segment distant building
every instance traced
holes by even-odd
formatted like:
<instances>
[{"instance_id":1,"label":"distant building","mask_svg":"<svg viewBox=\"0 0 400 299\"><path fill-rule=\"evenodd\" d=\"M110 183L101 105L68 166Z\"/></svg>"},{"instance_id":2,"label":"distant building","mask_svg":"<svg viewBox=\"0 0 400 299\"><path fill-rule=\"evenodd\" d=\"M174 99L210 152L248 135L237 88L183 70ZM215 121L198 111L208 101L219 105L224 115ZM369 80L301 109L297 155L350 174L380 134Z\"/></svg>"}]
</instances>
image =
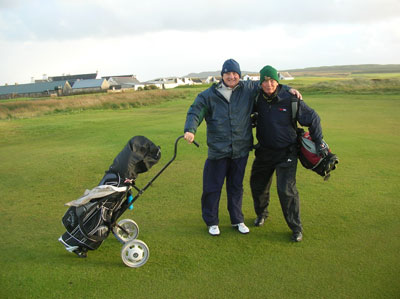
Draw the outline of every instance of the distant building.
<instances>
[{"instance_id":1,"label":"distant building","mask_svg":"<svg viewBox=\"0 0 400 299\"><path fill-rule=\"evenodd\" d=\"M204 83L208 84L211 83L217 82L221 80L223 78L220 76L208 76L204 81Z\"/></svg>"},{"instance_id":2,"label":"distant building","mask_svg":"<svg viewBox=\"0 0 400 299\"><path fill-rule=\"evenodd\" d=\"M161 89L169 89L174 88L178 86L184 85L188 85L188 84L192 85L193 83L189 78L169 77L167 78L159 78L149 81L143 82L147 85L154 85Z\"/></svg>"},{"instance_id":3,"label":"distant building","mask_svg":"<svg viewBox=\"0 0 400 299\"><path fill-rule=\"evenodd\" d=\"M70 75L52 76L48 76L44 73L41 79L34 79L34 77L30 78L32 83L37 83L61 81L68 81L71 86L73 85L75 81L79 80L83 80L96 79L98 74L97 72L95 73L82 74Z\"/></svg>"},{"instance_id":4,"label":"distant building","mask_svg":"<svg viewBox=\"0 0 400 299\"><path fill-rule=\"evenodd\" d=\"M140 82L137 80L135 75L122 75L117 76L109 76L101 77L108 81L111 90L119 90L132 89L137 90L140 88L144 88L145 84Z\"/></svg>"},{"instance_id":5,"label":"distant building","mask_svg":"<svg viewBox=\"0 0 400 299\"><path fill-rule=\"evenodd\" d=\"M250 74L251 73L247 74L244 76L242 78L243 81L247 81L249 80L256 81L260 80L260 77L258 73Z\"/></svg>"},{"instance_id":6,"label":"distant building","mask_svg":"<svg viewBox=\"0 0 400 299\"><path fill-rule=\"evenodd\" d=\"M256 81L260 80L260 78L259 73L251 73L244 75L242 78L243 81L251 80ZM279 79L282 80L293 80L294 78L287 72L278 72Z\"/></svg>"},{"instance_id":7,"label":"distant building","mask_svg":"<svg viewBox=\"0 0 400 299\"><path fill-rule=\"evenodd\" d=\"M202 80L203 79L197 78L191 78L191 79L193 83L193 85L200 85L204 83Z\"/></svg>"},{"instance_id":8,"label":"distant building","mask_svg":"<svg viewBox=\"0 0 400 299\"><path fill-rule=\"evenodd\" d=\"M104 76L100 77L103 78L107 80L109 80L111 78L131 78L135 80L137 80L137 79L136 75L130 74L128 75L120 75Z\"/></svg>"},{"instance_id":9,"label":"distant building","mask_svg":"<svg viewBox=\"0 0 400 299\"><path fill-rule=\"evenodd\" d=\"M141 82L146 86L151 86L155 87L159 89L164 89L164 83L162 81L156 80L149 80L151 81Z\"/></svg>"},{"instance_id":10,"label":"distant building","mask_svg":"<svg viewBox=\"0 0 400 299\"><path fill-rule=\"evenodd\" d=\"M281 80L292 80L295 78L288 73L289 72L278 72L279 78Z\"/></svg>"},{"instance_id":11,"label":"distant building","mask_svg":"<svg viewBox=\"0 0 400 299\"><path fill-rule=\"evenodd\" d=\"M109 89L110 85L106 79L92 79L88 80L76 80L72 87L72 92L75 93L82 93L97 92L106 91Z\"/></svg>"},{"instance_id":12,"label":"distant building","mask_svg":"<svg viewBox=\"0 0 400 299\"><path fill-rule=\"evenodd\" d=\"M70 94L72 89L68 81L55 81L51 82L44 82L36 83L20 84L0 86L0 99L5 99L23 97L35 97L58 96L66 95Z\"/></svg>"},{"instance_id":13,"label":"distant building","mask_svg":"<svg viewBox=\"0 0 400 299\"><path fill-rule=\"evenodd\" d=\"M194 82L192 78L187 77L183 77L182 80L185 86L186 85L194 85Z\"/></svg>"},{"instance_id":14,"label":"distant building","mask_svg":"<svg viewBox=\"0 0 400 299\"><path fill-rule=\"evenodd\" d=\"M54 76L50 76L48 77L48 81L68 81L71 86L78 80L92 80L97 78L97 72L95 73L82 74L70 75Z\"/></svg>"}]
</instances>

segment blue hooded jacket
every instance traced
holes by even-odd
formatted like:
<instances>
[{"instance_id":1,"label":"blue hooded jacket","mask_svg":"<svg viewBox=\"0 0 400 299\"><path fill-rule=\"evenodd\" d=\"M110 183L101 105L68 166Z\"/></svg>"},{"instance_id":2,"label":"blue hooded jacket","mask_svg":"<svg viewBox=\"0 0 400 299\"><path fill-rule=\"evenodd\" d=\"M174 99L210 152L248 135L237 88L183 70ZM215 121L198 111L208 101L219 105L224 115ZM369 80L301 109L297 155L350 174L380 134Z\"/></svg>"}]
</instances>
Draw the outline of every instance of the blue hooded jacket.
<instances>
[{"instance_id":1,"label":"blue hooded jacket","mask_svg":"<svg viewBox=\"0 0 400 299\"><path fill-rule=\"evenodd\" d=\"M205 119L207 126L208 159L214 160L224 158L230 158L234 159L246 156L253 147L253 141L251 120L250 116L253 111L255 96L259 89L259 81L239 81L239 83L232 91L229 103L225 98L216 88L218 84L215 84L198 95L188 111L185 125L184 132L191 132L195 134L200 123Z\"/></svg>"}]
</instances>

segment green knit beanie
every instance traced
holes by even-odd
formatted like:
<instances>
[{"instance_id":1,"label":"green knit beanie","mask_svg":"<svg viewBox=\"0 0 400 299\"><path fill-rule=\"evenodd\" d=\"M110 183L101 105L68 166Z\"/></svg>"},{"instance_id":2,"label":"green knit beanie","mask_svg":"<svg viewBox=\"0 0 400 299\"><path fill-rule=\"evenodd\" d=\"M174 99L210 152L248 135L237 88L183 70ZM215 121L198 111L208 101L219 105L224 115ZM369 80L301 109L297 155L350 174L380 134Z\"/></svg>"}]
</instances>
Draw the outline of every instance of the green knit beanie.
<instances>
[{"instance_id":1,"label":"green knit beanie","mask_svg":"<svg viewBox=\"0 0 400 299\"><path fill-rule=\"evenodd\" d=\"M267 65L268 66L264 66L260 71L260 83L262 83L265 79L265 77L268 77L273 79L279 83L279 78L277 70L271 66Z\"/></svg>"}]
</instances>

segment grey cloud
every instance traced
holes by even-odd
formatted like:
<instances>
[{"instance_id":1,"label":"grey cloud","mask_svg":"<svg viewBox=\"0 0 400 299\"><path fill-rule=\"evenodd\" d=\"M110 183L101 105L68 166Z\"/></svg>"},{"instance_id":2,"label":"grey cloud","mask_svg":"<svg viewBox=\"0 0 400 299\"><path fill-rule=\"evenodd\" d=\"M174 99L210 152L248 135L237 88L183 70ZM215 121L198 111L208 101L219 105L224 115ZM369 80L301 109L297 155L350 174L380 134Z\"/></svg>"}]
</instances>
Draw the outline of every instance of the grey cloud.
<instances>
[{"instance_id":1,"label":"grey cloud","mask_svg":"<svg viewBox=\"0 0 400 299\"><path fill-rule=\"evenodd\" d=\"M8 9L12 8L17 7L20 5L23 0L0 0L0 9Z\"/></svg>"},{"instance_id":2,"label":"grey cloud","mask_svg":"<svg viewBox=\"0 0 400 299\"><path fill-rule=\"evenodd\" d=\"M121 35L136 35L148 32L168 30L193 31L208 31L218 29L249 30L274 24L322 25L327 24L356 24L380 22L390 19L398 19L400 15L400 0L383 0L379 1L369 0L331 0L327 1L309 0L297 1L283 0L279 1L263 0L243 0L197 1L193 2L178 0L163 1L155 0L140 1L130 0L98 1L90 0L48 1L44 0L34 1L18 0L20 1L0 0L0 39L11 40L58 40L88 38L109 37Z\"/></svg>"}]
</instances>

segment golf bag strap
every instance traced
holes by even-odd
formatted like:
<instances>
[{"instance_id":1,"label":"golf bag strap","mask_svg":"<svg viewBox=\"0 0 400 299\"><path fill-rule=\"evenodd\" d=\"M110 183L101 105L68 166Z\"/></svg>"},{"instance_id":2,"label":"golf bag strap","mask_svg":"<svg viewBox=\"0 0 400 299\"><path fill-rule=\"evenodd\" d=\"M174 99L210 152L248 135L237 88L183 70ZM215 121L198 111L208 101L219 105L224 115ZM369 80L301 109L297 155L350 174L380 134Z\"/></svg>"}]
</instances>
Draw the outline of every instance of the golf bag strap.
<instances>
[{"instance_id":1,"label":"golf bag strap","mask_svg":"<svg viewBox=\"0 0 400 299\"><path fill-rule=\"evenodd\" d=\"M297 131L298 126L297 125L298 113L299 99L295 97L292 97L291 101L292 119L292 124L295 130Z\"/></svg>"},{"instance_id":2,"label":"golf bag strap","mask_svg":"<svg viewBox=\"0 0 400 299\"><path fill-rule=\"evenodd\" d=\"M254 104L256 108L259 100L260 94L262 92L258 91L256 96L254 100Z\"/></svg>"}]
</instances>

